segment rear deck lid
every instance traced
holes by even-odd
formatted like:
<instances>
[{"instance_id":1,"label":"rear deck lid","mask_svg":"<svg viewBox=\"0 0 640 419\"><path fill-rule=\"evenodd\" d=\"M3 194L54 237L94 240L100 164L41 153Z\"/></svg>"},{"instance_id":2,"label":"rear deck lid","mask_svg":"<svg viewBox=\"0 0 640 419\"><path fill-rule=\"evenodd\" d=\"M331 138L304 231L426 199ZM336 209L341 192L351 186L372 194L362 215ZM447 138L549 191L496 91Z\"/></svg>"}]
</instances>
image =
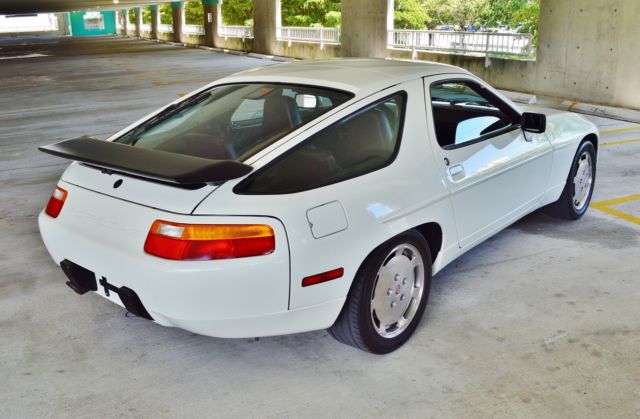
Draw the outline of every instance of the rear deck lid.
<instances>
[{"instance_id":1,"label":"rear deck lid","mask_svg":"<svg viewBox=\"0 0 640 419\"><path fill-rule=\"evenodd\" d=\"M251 166L233 161L215 160L148 149L137 148L108 141L103 141L88 137L80 137L39 148L43 152L75 161L63 174L62 179L77 186L119 199L173 212L187 214L192 212L198 204L222 182L244 176L252 170Z\"/></svg>"}]
</instances>

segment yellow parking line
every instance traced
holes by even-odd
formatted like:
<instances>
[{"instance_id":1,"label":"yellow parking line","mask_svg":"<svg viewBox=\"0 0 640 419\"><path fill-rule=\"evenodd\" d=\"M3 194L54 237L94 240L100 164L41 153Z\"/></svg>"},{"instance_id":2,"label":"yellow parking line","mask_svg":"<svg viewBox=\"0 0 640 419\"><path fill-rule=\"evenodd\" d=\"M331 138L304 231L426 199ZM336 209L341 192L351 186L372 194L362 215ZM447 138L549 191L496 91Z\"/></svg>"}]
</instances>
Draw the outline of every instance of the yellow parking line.
<instances>
[{"instance_id":1,"label":"yellow parking line","mask_svg":"<svg viewBox=\"0 0 640 419\"><path fill-rule=\"evenodd\" d=\"M636 125L632 126L623 128L609 130L601 131L601 135L606 135L610 134L626 132L633 131L640 131L640 125Z\"/></svg>"},{"instance_id":2,"label":"yellow parking line","mask_svg":"<svg viewBox=\"0 0 640 419\"><path fill-rule=\"evenodd\" d=\"M613 141L605 142L600 144L600 147L609 147L617 145L621 145L626 144L640 142L640 138L635 138L637 139L629 139L625 140Z\"/></svg>"},{"instance_id":3,"label":"yellow parking line","mask_svg":"<svg viewBox=\"0 0 640 419\"><path fill-rule=\"evenodd\" d=\"M640 194L635 194L637 195L632 195L594 203L590 205L593 208L608 214L636 224L640 225L640 218L624 212L613 209L611 206L625 203L633 201L640 200Z\"/></svg>"}]
</instances>

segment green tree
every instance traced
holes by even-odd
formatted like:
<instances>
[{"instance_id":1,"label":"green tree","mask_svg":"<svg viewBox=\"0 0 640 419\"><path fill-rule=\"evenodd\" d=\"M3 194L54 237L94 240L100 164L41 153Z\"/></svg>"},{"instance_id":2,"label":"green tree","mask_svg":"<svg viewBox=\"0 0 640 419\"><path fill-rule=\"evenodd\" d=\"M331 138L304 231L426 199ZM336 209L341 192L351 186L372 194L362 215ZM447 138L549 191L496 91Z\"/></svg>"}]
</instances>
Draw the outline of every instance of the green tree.
<instances>
[{"instance_id":1,"label":"green tree","mask_svg":"<svg viewBox=\"0 0 640 419\"><path fill-rule=\"evenodd\" d=\"M419 0L396 0L394 3L394 26L398 29L425 29L429 20L429 16L426 11L423 3Z\"/></svg>"},{"instance_id":2,"label":"green tree","mask_svg":"<svg viewBox=\"0 0 640 419\"><path fill-rule=\"evenodd\" d=\"M190 1L185 3L184 7L185 13L185 24L204 25L204 12L203 7L201 1Z\"/></svg>"},{"instance_id":3,"label":"green tree","mask_svg":"<svg viewBox=\"0 0 640 419\"><path fill-rule=\"evenodd\" d=\"M141 7L142 17L142 23L146 24L150 24L151 22L151 11L146 7L142 8Z\"/></svg>"},{"instance_id":4,"label":"green tree","mask_svg":"<svg viewBox=\"0 0 640 419\"><path fill-rule=\"evenodd\" d=\"M166 3L159 6L160 16L160 23L163 24L172 24L173 22L173 17L171 5L168 3Z\"/></svg>"},{"instance_id":5,"label":"green tree","mask_svg":"<svg viewBox=\"0 0 640 419\"><path fill-rule=\"evenodd\" d=\"M252 26L253 21L252 10L252 6L253 0L224 0L221 5L223 25L241 25Z\"/></svg>"},{"instance_id":6,"label":"green tree","mask_svg":"<svg viewBox=\"0 0 640 419\"><path fill-rule=\"evenodd\" d=\"M281 0L281 5L282 21L283 26L323 26L327 27L334 26L339 26L341 23L341 0Z\"/></svg>"},{"instance_id":7,"label":"green tree","mask_svg":"<svg viewBox=\"0 0 640 419\"><path fill-rule=\"evenodd\" d=\"M135 10L133 9L129 9L128 12L128 17L129 23L131 23L135 24Z\"/></svg>"}]
</instances>

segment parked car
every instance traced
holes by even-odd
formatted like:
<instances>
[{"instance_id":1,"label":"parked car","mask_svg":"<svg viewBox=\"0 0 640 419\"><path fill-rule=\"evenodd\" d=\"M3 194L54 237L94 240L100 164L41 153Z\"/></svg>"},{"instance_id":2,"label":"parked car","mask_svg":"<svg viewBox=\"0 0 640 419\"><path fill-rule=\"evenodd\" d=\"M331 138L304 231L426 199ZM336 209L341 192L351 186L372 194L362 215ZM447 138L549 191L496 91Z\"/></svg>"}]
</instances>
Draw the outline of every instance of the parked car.
<instances>
[{"instance_id":1,"label":"parked car","mask_svg":"<svg viewBox=\"0 0 640 419\"><path fill-rule=\"evenodd\" d=\"M477 26L473 25L469 25L471 26L468 26L466 30L468 31L466 32L477 32L479 30Z\"/></svg>"},{"instance_id":2,"label":"parked car","mask_svg":"<svg viewBox=\"0 0 640 419\"><path fill-rule=\"evenodd\" d=\"M344 59L295 62L259 68L218 80L140 120L103 141L85 136L42 147L44 152L71 160L39 218L41 235L50 255L68 277L68 285L80 295L92 291L140 317L205 335L232 338L288 334L328 328L337 340L372 353L388 353L403 345L415 331L426 309L432 276L478 244L541 206L566 219L582 218L589 205L595 180L598 134L596 127L578 114L519 107L466 70L441 64L369 59ZM97 322L88 312L67 321Z\"/></svg>"},{"instance_id":3,"label":"parked car","mask_svg":"<svg viewBox=\"0 0 640 419\"><path fill-rule=\"evenodd\" d=\"M454 30L452 26L450 25L440 25L437 29L437 30L442 31L450 31Z\"/></svg>"}]
</instances>

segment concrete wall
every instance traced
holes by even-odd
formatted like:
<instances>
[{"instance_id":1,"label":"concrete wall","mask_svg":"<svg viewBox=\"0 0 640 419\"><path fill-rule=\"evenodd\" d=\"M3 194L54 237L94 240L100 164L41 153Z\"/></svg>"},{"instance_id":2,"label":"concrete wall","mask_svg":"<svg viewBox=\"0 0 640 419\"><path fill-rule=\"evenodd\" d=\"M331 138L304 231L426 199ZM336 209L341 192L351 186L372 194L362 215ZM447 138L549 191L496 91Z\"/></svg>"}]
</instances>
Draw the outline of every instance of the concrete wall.
<instances>
[{"instance_id":1,"label":"concrete wall","mask_svg":"<svg viewBox=\"0 0 640 419\"><path fill-rule=\"evenodd\" d=\"M590 102L640 109L640 79L638 73L640 66L640 32L638 28L638 16L640 16L640 0L582 0L578 2L569 0L541 0L540 40L535 71L531 76L536 80L533 90L537 93Z\"/></svg>"}]
</instances>

